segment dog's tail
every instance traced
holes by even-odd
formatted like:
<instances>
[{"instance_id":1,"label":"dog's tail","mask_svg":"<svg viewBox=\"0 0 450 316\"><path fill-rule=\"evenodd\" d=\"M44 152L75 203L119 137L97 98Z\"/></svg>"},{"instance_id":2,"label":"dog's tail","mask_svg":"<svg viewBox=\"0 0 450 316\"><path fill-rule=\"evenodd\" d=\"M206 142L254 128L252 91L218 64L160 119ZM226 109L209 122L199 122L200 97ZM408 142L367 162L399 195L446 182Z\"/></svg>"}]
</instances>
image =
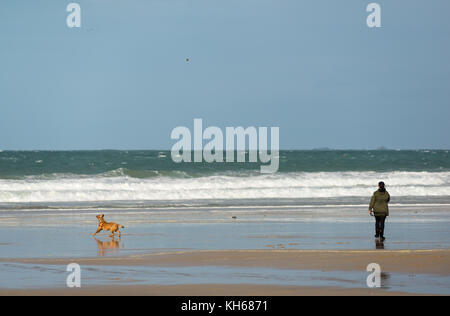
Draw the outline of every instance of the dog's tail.
<instances>
[{"instance_id":1,"label":"dog's tail","mask_svg":"<svg viewBox=\"0 0 450 316\"><path fill-rule=\"evenodd\" d=\"M121 228L126 228L124 226L119 224L120 229Z\"/></svg>"}]
</instances>

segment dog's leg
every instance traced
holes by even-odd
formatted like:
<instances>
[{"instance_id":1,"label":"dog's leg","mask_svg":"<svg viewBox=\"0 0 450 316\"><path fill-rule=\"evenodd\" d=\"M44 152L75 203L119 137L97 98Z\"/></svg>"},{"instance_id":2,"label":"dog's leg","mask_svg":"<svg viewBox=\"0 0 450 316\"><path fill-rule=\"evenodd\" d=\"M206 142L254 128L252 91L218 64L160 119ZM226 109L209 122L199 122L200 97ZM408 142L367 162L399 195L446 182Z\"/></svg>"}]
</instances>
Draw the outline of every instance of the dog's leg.
<instances>
[{"instance_id":1,"label":"dog's leg","mask_svg":"<svg viewBox=\"0 0 450 316\"><path fill-rule=\"evenodd\" d=\"M95 233L91 235L94 236L99 233L99 232L103 229L99 227Z\"/></svg>"},{"instance_id":2,"label":"dog's leg","mask_svg":"<svg viewBox=\"0 0 450 316\"><path fill-rule=\"evenodd\" d=\"M112 234L108 237L115 237L114 232L114 230L112 229L110 230Z\"/></svg>"}]
</instances>

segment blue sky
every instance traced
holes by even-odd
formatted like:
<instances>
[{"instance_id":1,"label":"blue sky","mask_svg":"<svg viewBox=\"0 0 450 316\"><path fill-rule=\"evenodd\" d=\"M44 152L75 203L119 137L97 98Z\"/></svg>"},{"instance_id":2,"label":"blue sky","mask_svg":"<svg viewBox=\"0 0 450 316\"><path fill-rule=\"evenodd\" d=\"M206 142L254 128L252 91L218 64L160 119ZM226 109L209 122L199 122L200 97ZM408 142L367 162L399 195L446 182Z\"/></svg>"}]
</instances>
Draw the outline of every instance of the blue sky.
<instances>
[{"instance_id":1,"label":"blue sky","mask_svg":"<svg viewBox=\"0 0 450 316\"><path fill-rule=\"evenodd\" d=\"M73 30L66 26L66 6L73 1L51 0L1 0L0 8L0 149L170 149L174 142L170 137L171 130L178 126L193 127L193 118L202 118L205 126L280 126L280 146L285 149L306 149L324 147L343 149L363 149L384 146L397 149L422 148L450 148L450 18L450 2L446 0L375 1L382 7L382 28L371 29L366 26L366 5L373 1L351 0L341 1L325 0L78 0L82 10L82 28Z\"/></svg>"}]
</instances>

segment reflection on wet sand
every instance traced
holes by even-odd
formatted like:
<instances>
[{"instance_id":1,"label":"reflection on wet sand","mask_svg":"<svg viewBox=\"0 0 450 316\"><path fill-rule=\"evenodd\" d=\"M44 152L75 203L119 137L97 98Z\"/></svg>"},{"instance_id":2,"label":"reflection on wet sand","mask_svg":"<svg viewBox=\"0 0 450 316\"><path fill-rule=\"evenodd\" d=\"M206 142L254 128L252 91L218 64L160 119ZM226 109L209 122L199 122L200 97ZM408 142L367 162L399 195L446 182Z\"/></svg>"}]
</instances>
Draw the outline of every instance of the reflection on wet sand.
<instances>
[{"instance_id":1,"label":"reflection on wet sand","mask_svg":"<svg viewBox=\"0 0 450 316\"><path fill-rule=\"evenodd\" d=\"M381 272L381 276L380 274L381 280L381 288L385 289L389 289L390 287L390 283L391 275L389 273L385 272Z\"/></svg>"},{"instance_id":2,"label":"reflection on wet sand","mask_svg":"<svg viewBox=\"0 0 450 316\"><path fill-rule=\"evenodd\" d=\"M381 240L377 238L375 241L376 247L376 249L380 250L384 250L385 249L384 245L384 241Z\"/></svg>"},{"instance_id":3,"label":"reflection on wet sand","mask_svg":"<svg viewBox=\"0 0 450 316\"><path fill-rule=\"evenodd\" d=\"M107 253L112 253L116 251L120 248L120 239L119 237L116 241L114 237L110 237L112 238L108 241L101 241L96 238L94 238L97 243L98 249L98 256L104 256L106 252Z\"/></svg>"}]
</instances>

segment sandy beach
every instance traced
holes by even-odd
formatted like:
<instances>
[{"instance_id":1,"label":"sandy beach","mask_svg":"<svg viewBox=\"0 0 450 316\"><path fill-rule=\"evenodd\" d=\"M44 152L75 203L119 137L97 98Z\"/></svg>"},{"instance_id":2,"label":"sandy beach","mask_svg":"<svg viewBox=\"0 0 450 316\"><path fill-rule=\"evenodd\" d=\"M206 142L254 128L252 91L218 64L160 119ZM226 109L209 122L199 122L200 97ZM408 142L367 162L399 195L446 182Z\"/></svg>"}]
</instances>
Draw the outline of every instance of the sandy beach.
<instances>
[{"instance_id":1,"label":"sandy beach","mask_svg":"<svg viewBox=\"0 0 450 316\"><path fill-rule=\"evenodd\" d=\"M242 267L305 270L336 271L363 271L368 262L376 262L380 264L383 270L392 273L400 273L436 275L444 277L450 275L450 250L422 250L370 251L357 250L351 251L279 250L227 250L223 251L196 251L146 254L122 257L100 258L28 259L1 259L0 263L21 263L31 265L60 265L65 266L72 262L76 262L82 266L113 266L120 271L120 267L150 266L155 267L185 267L192 266L205 268L209 266L220 267ZM183 296L190 295L252 295L256 296L297 295L407 295L416 294L421 295L426 293L412 293L393 291L388 291L384 289L320 287L308 286L286 286L253 284L179 284L175 285L93 286L79 289L64 289L0 290L0 295L179 295Z\"/></svg>"},{"instance_id":2,"label":"sandy beach","mask_svg":"<svg viewBox=\"0 0 450 316\"><path fill-rule=\"evenodd\" d=\"M194 267L198 266L243 267L253 267L302 270L343 271L363 271L369 263L375 262L379 264L383 270L393 272L446 275L450 274L450 250L394 250L390 251L358 250L205 250L198 251L168 252L136 255L120 257L98 258L16 259L0 259L0 263L13 262L29 264L58 265L67 265L72 262L85 266L141 266L164 267Z\"/></svg>"},{"instance_id":3,"label":"sandy beach","mask_svg":"<svg viewBox=\"0 0 450 316\"><path fill-rule=\"evenodd\" d=\"M403 292L390 292L371 289L354 289L323 287L305 287L283 286L250 285L246 284L232 285L220 284L187 284L183 285L163 285L127 286L93 287L77 289L54 289L32 290L0 290L0 296L416 296L422 296L425 294L414 294Z\"/></svg>"},{"instance_id":4,"label":"sandy beach","mask_svg":"<svg viewBox=\"0 0 450 316\"><path fill-rule=\"evenodd\" d=\"M381 245L370 236L373 225L372 219L359 213L357 206L331 207L311 207L313 215L309 208L287 207L234 208L230 209L212 208L106 212L106 217L125 225L121 239L111 239L103 232L94 238L90 235L95 229L95 211L82 210L75 216L69 211L45 211L2 213L0 237L0 295L269 295L450 295L450 256L447 206L396 206L396 216L389 223L389 238ZM66 265L76 263L81 266L82 288L66 288ZM381 269L381 288L368 288L366 282L369 273L366 269L369 263L377 263ZM415 211L411 220L411 209Z\"/></svg>"}]
</instances>

